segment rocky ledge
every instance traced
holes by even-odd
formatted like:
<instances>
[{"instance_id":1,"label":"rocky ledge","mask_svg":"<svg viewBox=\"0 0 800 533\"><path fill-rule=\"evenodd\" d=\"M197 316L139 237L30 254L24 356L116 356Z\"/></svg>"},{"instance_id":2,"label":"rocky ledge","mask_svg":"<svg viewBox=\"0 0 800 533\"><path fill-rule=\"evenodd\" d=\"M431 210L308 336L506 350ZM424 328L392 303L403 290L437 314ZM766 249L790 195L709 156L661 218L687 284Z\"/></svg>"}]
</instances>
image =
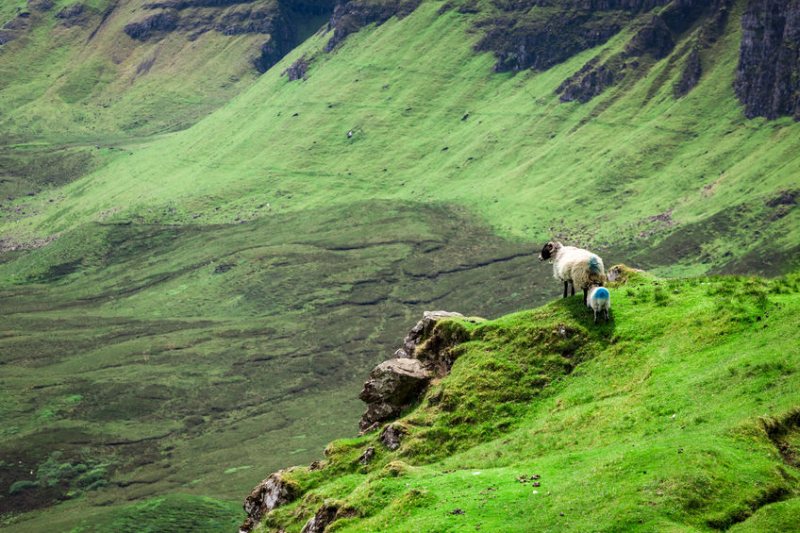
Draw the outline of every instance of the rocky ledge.
<instances>
[{"instance_id":1,"label":"rocky ledge","mask_svg":"<svg viewBox=\"0 0 800 533\"><path fill-rule=\"evenodd\" d=\"M422 317L408 333L403 340L402 346L395 351L392 357L376 366L370 373L359 396L367 405L367 411L362 415L359 425L361 434L376 430L385 422L395 419L405 410L415 404L422 396L431 380L447 376L458 354L454 347L468 339L468 334L452 318L475 322L483 319L465 317L459 313L443 311L425 311ZM239 529L240 533L248 533L273 509L293 501L300 496L298 489L285 475L290 469L274 473L257 485L245 500L244 507L247 517ZM303 528L303 533L322 532L329 523L346 515L349 511L332 502L325 502ZM382 428L379 439L380 443L389 450L397 450L406 432L402 425L389 423ZM360 464L368 464L376 452L371 446L359 458ZM320 467L316 462L311 469Z\"/></svg>"}]
</instances>

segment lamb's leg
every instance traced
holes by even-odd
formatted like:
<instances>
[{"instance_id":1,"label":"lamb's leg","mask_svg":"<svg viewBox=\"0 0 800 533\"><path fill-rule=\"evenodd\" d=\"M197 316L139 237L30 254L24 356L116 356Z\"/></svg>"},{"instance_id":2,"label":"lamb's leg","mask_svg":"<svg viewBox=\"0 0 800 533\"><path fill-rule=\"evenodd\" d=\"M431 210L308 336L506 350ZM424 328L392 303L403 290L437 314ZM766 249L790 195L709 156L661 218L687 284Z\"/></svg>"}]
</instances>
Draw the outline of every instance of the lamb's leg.
<instances>
[{"instance_id":1,"label":"lamb's leg","mask_svg":"<svg viewBox=\"0 0 800 533\"><path fill-rule=\"evenodd\" d=\"M605 321L608 322L610 320L609 309L607 308L603 311L605 311Z\"/></svg>"},{"instance_id":2,"label":"lamb's leg","mask_svg":"<svg viewBox=\"0 0 800 533\"><path fill-rule=\"evenodd\" d=\"M568 294L568 289L569 281L564 281L564 293L563 297L566 298L567 298Z\"/></svg>"},{"instance_id":3,"label":"lamb's leg","mask_svg":"<svg viewBox=\"0 0 800 533\"><path fill-rule=\"evenodd\" d=\"M594 315L594 323L597 324L597 310L595 309L593 309Z\"/></svg>"}]
</instances>

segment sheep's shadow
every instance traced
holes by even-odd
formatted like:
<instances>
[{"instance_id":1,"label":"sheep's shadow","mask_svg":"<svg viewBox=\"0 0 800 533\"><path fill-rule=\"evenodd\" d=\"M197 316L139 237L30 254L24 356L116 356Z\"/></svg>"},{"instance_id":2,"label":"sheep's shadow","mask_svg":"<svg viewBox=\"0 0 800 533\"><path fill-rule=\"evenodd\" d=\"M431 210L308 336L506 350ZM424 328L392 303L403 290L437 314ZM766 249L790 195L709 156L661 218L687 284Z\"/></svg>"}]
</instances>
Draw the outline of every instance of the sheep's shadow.
<instances>
[{"instance_id":1,"label":"sheep's shadow","mask_svg":"<svg viewBox=\"0 0 800 533\"><path fill-rule=\"evenodd\" d=\"M597 324L594 321L594 311L583 303L583 294L575 294L577 295L561 299L562 304L567 309L574 320L589 331L592 335L602 341L607 342L613 337L616 328L616 324L613 309L609 310L610 318L607 322L598 312Z\"/></svg>"}]
</instances>

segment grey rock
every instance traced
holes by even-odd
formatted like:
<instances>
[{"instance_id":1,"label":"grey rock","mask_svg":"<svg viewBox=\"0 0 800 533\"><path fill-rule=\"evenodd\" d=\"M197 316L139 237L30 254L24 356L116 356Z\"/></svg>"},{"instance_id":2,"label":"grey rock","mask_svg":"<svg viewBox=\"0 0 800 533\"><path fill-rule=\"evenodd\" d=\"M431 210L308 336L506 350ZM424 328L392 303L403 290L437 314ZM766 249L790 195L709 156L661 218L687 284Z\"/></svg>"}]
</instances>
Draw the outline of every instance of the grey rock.
<instances>
[{"instance_id":1,"label":"grey rock","mask_svg":"<svg viewBox=\"0 0 800 533\"><path fill-rule=\"evenodd\" d=\"M371 430L376 423L397 416L403 409L417 399L426 386L431 376L418 359L397 358L385 361L373 369L359 397L368 404L367 410L362 417L360 424L361 433Z\"/></svg>"},{"instance_id":2,"label":"grey rock","mask_svg":"<svg viewBox=\"0 0 800 533\"><path fill-rule=\"evenodd\" d=\"M430 335L435 325L439 320L456 317L464 317L461 313L444 311L425 311L422 318L409 332L404 339L402 347L395 352L394 356L398 358L404 357L409 358L413 358L417 346L426 338Z\"/></svg>"},{"instance_id":3,"label":"grey rock","mask_svg":"<svg viewBox=\"0 0 800 533\"><path fill-rule=\"evenodd\" d=\"M369 464L374 457L375 451L374 447L368 447L364 452L359 458L359 463L363 465Z\"/></svg>"},{"instance_id":4,"label":"grey rock","mask_svg":"<svg viewBox=\"0 0 800 533\"><path fill-rule=\"evenodd\" d=\"M406 433L406 430L401 426L397 424L390 424L385 427L380 436L381 443L388 449L393 451L399 448L402 440Z\"/></svg>"},{"instance_id":5,"label":"grey rock","mask_svg":"<svg viewBox=\"0 0 800 533\"><path fill-rule=\"evenodd\" d=\"M276 508L292 501L298 496L297 488L292 484L286 481L283 476L283 470L274 473L257 485L245 499L243 507L248 516L239 529L240 533L247 533L255 527L264 515Z\"/></svg>"},{"instance_id":6,"label":"grey rock","mask_svg":"<svg viewBox=\"0 0 800 533\"><path fill-rule=\"evenodd\" d=\"M762 116L773 119L787 114L800 121L800 100L797 96L800 90L800 3L796 0L750 0L742 18L742 35L739 60L735 83L735 92L745 109L745 114L748 118Z\"/></svg>"},{"instance_id":7,"label":"grey rock","mask_svg":"<svg viewBox=\"0 0 800 533\"><path fill-rule=\"evenodd\" d=\"M316 513L305 525L301 531L301 533L324 533L326 527L336 519L339 508L335 505L325 504Z\"/></svg>"}]
</instances>

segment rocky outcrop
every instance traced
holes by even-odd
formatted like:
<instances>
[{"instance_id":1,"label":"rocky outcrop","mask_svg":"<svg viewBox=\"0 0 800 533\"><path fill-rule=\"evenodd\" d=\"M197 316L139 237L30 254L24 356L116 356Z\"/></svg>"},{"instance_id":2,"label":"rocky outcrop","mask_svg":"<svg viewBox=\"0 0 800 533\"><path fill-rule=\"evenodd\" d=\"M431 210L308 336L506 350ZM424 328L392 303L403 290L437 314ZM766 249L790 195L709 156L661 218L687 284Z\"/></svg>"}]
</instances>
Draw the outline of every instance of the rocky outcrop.
<instances>
[{"instance_id":1,"label":"rocky outcrop","mask_svg":"<svg viewBox=\"0 0 800 533\"><path fill-rule=\"evenodd\" d=\"M336 519L339 512L339 506L332 504L324 504L306 524L301 531L301 533L324 533L326 527L332 523Z\"/></svg>"},{"instance_id":2,"label":"rocky outcrop","mask_svg":"<svg viewBox=\"0 0 800 533\"><path fill-rule=\"evenodd\" d=\"M404 357L409 358L413 357L418 346L426 339L430 336L436 323L443 319L454 318L465 318L461 313L442 311L424 311L422 319L415 324L415 325L404 338L402 347L395 351L394 356L400 358Z\"/></svg>"},{"instance_id":3,"label":"rocky outcrop","mask_svg":"<svg viewBox=\"0 0 800 533\"><path fill-rule=\"evenodd\" d=\"M788 115L800 121L800 0L750 0L742 19L742 37L735 86L736 95L744 106L745 115L749 118L761 116L771 119Z\"/></svg>"},{"instance_id":4,"label":"rocky outcrop","mask_svg":"<svg viewBox=\"0 0 800 533\"><path fill-rule=\"evenodd\" d=\"M422 0L387 0L379 2L351 1L337 4L328 25L328 31L333 30L333 35L325 46L325 51L330 52L349 35L370 24L381 25L395 15L400 19L413 12Z\"/></svg>"},{"instance_id":5,"label":"rocky outcrop","mask_svg":"<svg viewBox=\"0 0 800 533\"><path fill-rule=\"evenodd\" d=\"M657 59L661 59L670 53L674 47L675 43L670 28L661 16L653 16L632 38L626 46L625 50L626 56L640 56L648 54Z\"/></svg>"},{"instance_id":6,"label":"rocky outcrop","mask_svg":"<svg viewBox=\"0 0 800 533\"><path fill-rule=\"evenodd\" d=\"M296 40L293 27L289 24L274 18L269 40L260 47L260 53L254 61L254 65L259 72L265 72L279 61L289 52L294 48Z\"/></svg>"},{"instance_id":7,"label":"rocky outcrop","mask_svg":"<svg viewBox=\"0 0 800 533\"><path fill-rule=\"evenodd\" d=\"M306 73L310 63L309 59L307 59L305 55L303 55L286 69L282 73L282 75L286 75L290 82L302 79L306 79Z\"/></svg>"},{"instance_id":8,"label":"rocky outcrop","mask_svg":"<svg viewBox=\"0 0 800 533\"><path fill-rule=\"evenodd\" d=\"M684 65L680 79L673 90L676 98L682 97L689 93L697 84L702 74L702 67L698 48L694 47L690 53Z\"/></svg>"},{"instance_id":9,"label":"rocky outcrop","mask_svg":"<svg viewBox=\"0 0 800 533\"><path fill-rule=\"evenodd\" d=\"M406 336L403 346L395 352L395 358L385 361L373 369L359 397L369 405L360 422L360 431L364 433L376 428L379 423L396 417L404 410L416 402L423 393L431 379L443 377L448 374L457 357L454 347L468 339L469 335L463 327L450 322L450 327L436 327L442 320L463 316L457 313L433 312L425 315Z\"/></svg>"},{"instance_id":10,"label":"rocky outcrop","mask_svg":"<svg viewBox=\"0 0 800 533\"><path fill-rule=\"evenodd\" d=\"M601 62L596 56L561 84L556 91L562 102L577 101L584 103L599 95L607 88L632 75L644 75L653 61L663 59L672 53L679 38L699 21L705 18L693 50L687 58L680 80L673 90L677 97L687 94L699 81L703 71L699 49L710 46L721 34L727 21L732 0L674 0L656 15L651 16L635 33L626 45L624 51Z\"/></svg>"},{"instance_id":11,"label":"rocky outcrop","mask_svg":"<svg viewBox=\"0 0 800 533\"><path fill-rule=\"evenodd\" d=\"M124 32L131 38L142 41L149 39L154 36L163 33L172 31L177 28L179 19L176 11L172 10L167 10L149 15L138 21L127 24L124 28Z\"/></svg>"},{"instance_id":12,"label":"rocky outcrop","mask_svg":"<svg viewBox=\"0 0 800 533\"><path fill-rule=\"evenodd\" d=\"M371 372L359 396L368 406L358 425L362 434L377 428L381 423L395 418L421 398L431 379L446 375L456 358L454 347L470 338L467 329L453 318L475 323L484 319L465 317L459 313L443 311L426 311L404 338L402 346L394 353L394 357L379 364ZM240 533L248 533L273 509L295 500L299 496L297 486L285 478L288 470L274 473L255 487L244 503L244 509L248 516L240 528ZM323 532L328 525L338 518L354 515L352 509L343 509L335 502L326 501L301 530L306 533ZM408 431L401 423L392 423L385 426L377 439L387 450L397 450ZM362 465L369 465L376 453L375 446L370 446L358 457L357 462ZM308 469L317 471L321 466L316 462Z\"/></svg>"},{"instance_id":13,"label":"rocky outcrop","mask_svg":"<svg viewBox=\"0 0 800 533\"><path fill-rule=\"evenodd\" d=\"M31 28L31 13L27 11L20 12L13 18L4 24L0 30L0 45L5 44L15 39L27 31Z\"/></svg>"},{"instance_id":14,"label":"rocky outcrop","mask_svg":"<svg viewBox=\"0 0 800 533\"><path fill-rule=\"evenodd\" d=\"M437 328L437 324L452 318L466 318L459 313L443 311L426 312L404 338L402 346L394 353L394 357L379 364L371 372L358 398L367 403L367 408L359 423L360 432L365 433L377 428L380 423L395 418L419 399L431 379L444 376L449 372L456 357L451 349L454 344L467 340L468 336L463 327Z\"/></svg>"},{"instance_id":15,"label":"rocky outcrop","mask_svg":"<svg viewBox=\"0 0 800 533\"><path fill-rule=\"evenodd\" d=\"M550 16L528 20L520 20L516 13L505 14L478 22L475 26L484 32L484 36L475 46L476 51L492 51L497 60L493 69L497 72L514 72L528 69L545 70L561 62L586 49L602 44L619 32L627 18L622 16L618 19L595 19L590 12L565 11Z\"/></svg>"},{"instance_id":16,"label":"rocky outcrop","mask_svg":"<svg viewBox=\"0 0 800 533\"><path fill-rule=\"evenodd\" d=\"M245 499L244 506L247 517L239 529L240 533L246 533L252 530L259 522L264 515L276 508L292 501L298 496L298 488L284 477L285 471L279 471L271 475L254 488L249 496Z\"/></svg>"},{"instance_id":17,"label":"rocky outcrop","mask_svg":"<svg viewBox=\"0 0 800 533\"><path fill-rule=\"evenodd\" d=\"M400 446L402 439L406 434L406 430L401 426L397 424L389 424L383 430L379 438L380 442L388 449L392 451L397 450Z\"/></svg>"},{"instance_id":18,"label":"rocky outcrop","mask_svg":"<svg viewBox=\"0 0 800 533\"><path fill-rule=\"evenodd\" d=\"M577 72L564 81L556 90L556 94L560 94L560 100L564 102L577 101L583 103L587 102L602 92L607 87L612 85L617 79L617 74L618 70L613 68L606 64L599 64L599 59L595 58L586 64Z\"/></svg>"},{"instance_id":19,"label":"rocky outcrop","mask_svg":"<svg viewBox=\"0 0 800 533\"><path fill-rule=\"evenodd\" d=\"M308 24L308 17L331 14L334 0L311 0L307 1L291 0L167 0L145 4L139 19L124 26L123 30L129 37L141 41L160 39L171 33L183 34L192 41L205 32L212 31L231 36L247 34L265 35L269 37L261 45L252 61L257 71L264 72L278 62L304 38L301 28Z\"/></svg>"},{"instance_id":20,"label":"rocky outcrop","mask_svg":"<svg viewBox=\"0 0 800 533\"><path fill-rule=\"evenodd\" d=\"M393 418L414 402L425 388L433 375L425 369L419 360L407 358L395 358L383 362L372 370L359 397L363 401L368 405L367 410L362 416L359 426L362 432L367 432L376 427L379 422Z\"/></svg>"},{"instance_id":21,"label":"rocky outcrop","mask_svg":"<svg viewBox=\"0 0 800 533\"><path fill-rule=\"evenodd\" d=\"M65 7L54 15L59 20L61 25L69 27L84 24L88 19L88 10L83 3L79 2Z\"/></svg>"}]
</instances>

